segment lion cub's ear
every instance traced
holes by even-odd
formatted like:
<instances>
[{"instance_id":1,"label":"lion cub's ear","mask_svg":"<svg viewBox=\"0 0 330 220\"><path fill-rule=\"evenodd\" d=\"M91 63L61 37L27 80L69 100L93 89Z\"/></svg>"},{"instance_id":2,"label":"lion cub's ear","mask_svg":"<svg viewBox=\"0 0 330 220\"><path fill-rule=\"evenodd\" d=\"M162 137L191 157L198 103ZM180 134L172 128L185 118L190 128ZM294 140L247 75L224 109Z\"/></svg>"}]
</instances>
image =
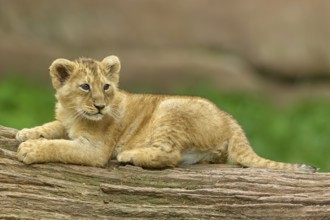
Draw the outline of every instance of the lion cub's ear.
<instances>
[{"instance_id":1,"label":"lion cub's ear","mask_svg":"<svg viewBox=\"0 0 330 220\"><path fill-rule=\"evenodd\" d=\"M120 61L118 57L112 55L107 57L102 60L102 64L103 64L107 71L107 77L113 82L117 84L119 81L119 74L121 67Z\"/></svg>"},{"instance_id":2,"label":"lion cub's ear","mask_svg":"<svg viewBox=\"0 0 330 220\"><path fill-rule=\"evenodd\" d=\"M74 68L75 64L75 63L69 60L60 58L61 59L56 59L51 65L49 68L50 74L52 81L53 86L55 89L59 89L60 87L64 85L64 84L70 76Z\"/></svg>"}]
</instances>

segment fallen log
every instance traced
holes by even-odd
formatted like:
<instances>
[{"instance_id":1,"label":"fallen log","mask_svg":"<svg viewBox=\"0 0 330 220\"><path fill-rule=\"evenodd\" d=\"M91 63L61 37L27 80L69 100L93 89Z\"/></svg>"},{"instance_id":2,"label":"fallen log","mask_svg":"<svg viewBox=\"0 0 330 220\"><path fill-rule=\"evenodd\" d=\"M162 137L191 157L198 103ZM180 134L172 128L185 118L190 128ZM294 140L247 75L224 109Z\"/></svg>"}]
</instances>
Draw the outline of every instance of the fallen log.
<instances>
[{"instance_id":1,"label":"fallen log","mask_svg":"<svg viewBox=\"0 0 330 220\"><path fill-rule=\"evenodd\" d=\"M79 219L83 218L94 219L148 218L159 219L313 219L326 219L330 217L330 173L312 173L288 172L259 169L246 169L231 165L195 165L163 170L147 170L132 166L122 166L111 160L106 168L100 168L63 164L38 164L27 166L18 161L14 149L20 144L15 139L16 130L0 126L0 219L14 219L18 218L35 219Z\"/></svg>"},{"instance_id":2,"label":"fallen log","mask_svg":"<svg viewBox=\"0 0 330 220\"><path fill-rule=\"evenodd\" d=\"M15 138L16 132L17 134L17 129L5 127L0 125L0 147L3 148L8 149L14 151L16 151L17 146L19 145L19 140L18 142Z\"/></svg>"}]
</instances>

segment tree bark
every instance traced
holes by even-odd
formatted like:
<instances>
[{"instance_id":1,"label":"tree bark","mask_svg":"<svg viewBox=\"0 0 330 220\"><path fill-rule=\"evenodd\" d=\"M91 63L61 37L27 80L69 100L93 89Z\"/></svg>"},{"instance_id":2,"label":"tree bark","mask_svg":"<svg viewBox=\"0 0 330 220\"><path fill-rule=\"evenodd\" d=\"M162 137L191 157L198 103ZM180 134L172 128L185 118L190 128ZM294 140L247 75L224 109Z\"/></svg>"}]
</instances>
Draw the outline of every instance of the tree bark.
<instances>
[{"instance_id":1,"label":"tree bark","mask_svg":"<svg viewBox=\"0 0 330 220\"><path fill-rule=\"evenodd\" d=\"M195 165L162 170L147 170L132 166L123 166L111 160L106 168L100 168L63 164L38 164L27 166L17 160L16 152L12 151L20 143L15 140L16 129L0 127L0 219L13 219L17 218L32 219L118 219L129 218L180 219L330 219L330 173L310 173L288 172L259 169L246 169L231 165Z\"/></svg>"}]
</instances>

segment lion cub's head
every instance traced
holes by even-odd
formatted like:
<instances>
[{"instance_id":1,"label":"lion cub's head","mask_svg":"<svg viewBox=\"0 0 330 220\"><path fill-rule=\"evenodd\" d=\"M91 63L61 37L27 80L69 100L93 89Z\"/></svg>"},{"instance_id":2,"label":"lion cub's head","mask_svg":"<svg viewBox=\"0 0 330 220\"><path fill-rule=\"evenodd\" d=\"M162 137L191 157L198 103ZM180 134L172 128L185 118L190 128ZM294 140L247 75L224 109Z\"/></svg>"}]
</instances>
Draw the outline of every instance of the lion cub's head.
<instances>
[{"instance_id":1,"label":"lion cub's head","mask_svg":"<svg viewBox=\"0 0 330 220\"><path fill-rule=\"evenodd\" d=\"M56 96L62 107L72 114L72 117L80 118L80 117L96 121L102 119L104 115L111 112L111 103L116 91L119 79L120 62L117 56L110 56L105 58L100 62L95 60L83 58L73 61L65 59L56 59L49 68L53 86L57 91Z\"/></svg>"}]
</instances>

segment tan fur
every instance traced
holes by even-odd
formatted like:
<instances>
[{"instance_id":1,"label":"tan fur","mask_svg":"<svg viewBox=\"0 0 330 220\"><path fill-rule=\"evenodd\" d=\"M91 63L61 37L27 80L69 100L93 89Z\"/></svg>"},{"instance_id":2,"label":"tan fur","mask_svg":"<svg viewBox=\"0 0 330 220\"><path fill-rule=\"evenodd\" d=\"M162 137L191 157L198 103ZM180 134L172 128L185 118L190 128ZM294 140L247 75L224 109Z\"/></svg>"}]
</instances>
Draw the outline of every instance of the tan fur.
<instances>
[{"instance_id":1,"label":"tan fur","mask_svg":"<svg viewBox=\"0 0 330 220\"><path fill-rule=\"evenodd\" d=\"M252 149L242 129L232 117L218 108L208 100L196 97L167 96L130 94L117 88L119 79L120 63L116 56L108 56L101 62L84 58L74 61L59 59L55 60L50 67L50 73L53 85L56 90L57 103L56 108L56 120L52 122L30 129L24 129L17 133L17 139L21 141L18 151L18 159L26 164L50 162L58 162L78 164L93 166L104 166L110 158L114 158L123 163L128 163L147 168L157 168L174 167L181 164L208 163L225 163L230 160L247 167L266 168L288 170L315 171L314 167L302 164L290 164L271 161L257 156Z\"/></svg>"}]
</instances>

